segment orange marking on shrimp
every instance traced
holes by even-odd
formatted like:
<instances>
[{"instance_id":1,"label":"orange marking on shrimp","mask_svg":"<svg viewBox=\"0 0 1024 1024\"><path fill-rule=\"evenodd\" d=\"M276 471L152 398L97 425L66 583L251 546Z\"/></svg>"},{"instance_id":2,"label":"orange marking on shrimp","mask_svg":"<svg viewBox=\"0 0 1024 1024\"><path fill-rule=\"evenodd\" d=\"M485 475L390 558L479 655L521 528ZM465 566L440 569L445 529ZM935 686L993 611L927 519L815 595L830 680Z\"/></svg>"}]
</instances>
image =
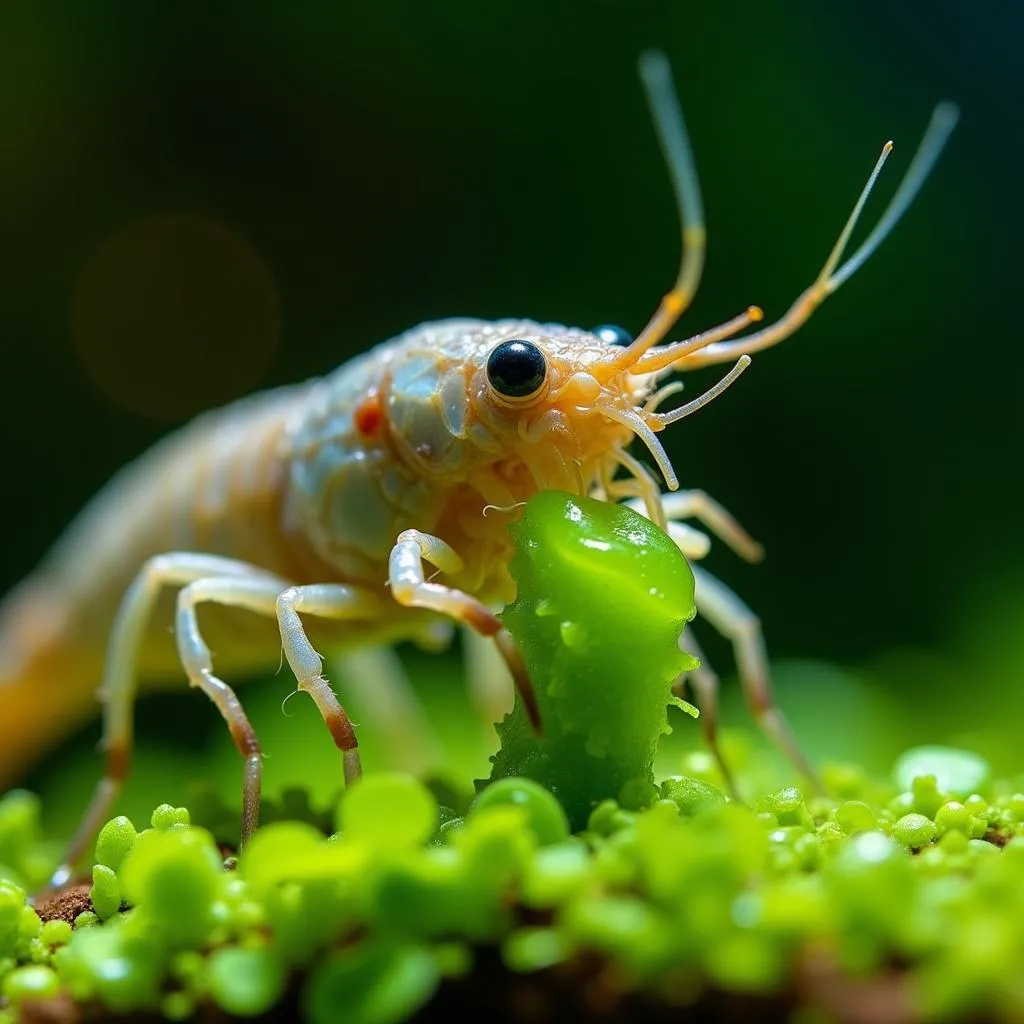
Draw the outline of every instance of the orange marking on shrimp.
<instances>
[{"instance_id":1,"label":"orange marking on shrimp","mask_svg":"<svg viewBox=\"0 0 1024 1024\"><path fill-rule=\"evenodd\" d=\"M383 412L379 394L374 390L359 402L353 411L353 421L359 434L366 439L374 437L379 433L383 420Z\"/></svg>"}]
</instances>

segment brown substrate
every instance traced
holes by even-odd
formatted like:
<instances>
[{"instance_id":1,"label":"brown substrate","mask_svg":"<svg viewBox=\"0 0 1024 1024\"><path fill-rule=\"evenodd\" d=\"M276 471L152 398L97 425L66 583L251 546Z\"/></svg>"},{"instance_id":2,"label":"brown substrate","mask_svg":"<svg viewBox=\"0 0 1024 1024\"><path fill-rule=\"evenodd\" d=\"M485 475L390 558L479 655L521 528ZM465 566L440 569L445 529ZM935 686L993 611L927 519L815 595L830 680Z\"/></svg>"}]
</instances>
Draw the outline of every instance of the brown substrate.
<instances>
[{"instance_id":1,"label":"brown substrate","mask_svg":"<svg viewBox=\"0 0 1024 1024\"><path fill-rule=\"evenodd\" d=\"M612 966L597 957L583 956L565 964L522 976L507 970L495 948L480 948L475 951L474 969L464 978L444 980L433 1000L410 1019L410 1024L450 1024L463 1020L482 1020L490 1024L552 1024L566 1022L669 1024L786 1024L799 1007L813 1007L837 1024L913 1024L917 1019L910 1005L902 971L892 966L870 977L853 979L842 974L826 951L808 953L801 960L788 988L775 995L742 994L713 988L695 989L692 1000L682 1000L682 980L678 999L668 1003L649 995L624 991ZM80 1006L63 996L43 1003L27 1004L22 1008L21 1024L96 1024L131 1021L141 1024L159 1024L163 1019L154 1012L115 1016L97 1006ZM272 1012L256 1019L264 1024L294 1024L302 1020L301 999L304 977L298 974L285 997ZM196 1024L224 1024L236 1020L211 1005L203 1005L190 1020ZM338 1020L345 1020L344 1006L338 1006Z\"/></svg>"},{"instance_id":2,"label":"brown substrate","mask_svg":"<svg viewBox=\"0 0 1024 1024\"><path fill-rule=\"evenodd\" d=\"M40 900L35 908L42 921L63 920L72 924L81 913L94 911L89 893L91 888L89 884L76 884L68 886L54 894Z\"/></svg>"}]
</instances>

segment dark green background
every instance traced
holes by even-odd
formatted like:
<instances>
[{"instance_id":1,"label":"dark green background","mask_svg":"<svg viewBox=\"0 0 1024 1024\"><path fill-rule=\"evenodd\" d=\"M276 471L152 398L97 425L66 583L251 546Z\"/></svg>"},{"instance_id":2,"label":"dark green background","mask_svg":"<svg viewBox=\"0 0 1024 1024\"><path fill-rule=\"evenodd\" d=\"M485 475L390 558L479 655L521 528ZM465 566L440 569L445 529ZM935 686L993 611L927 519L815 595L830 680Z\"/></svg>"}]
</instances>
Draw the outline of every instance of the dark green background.
<instances>
[{"instance_id":1,"label":"dark green background","mask_svg":"<svg viewBox=\"0 0 1024 1024\"><path fill-rule=\"evenodd\" d=\"M524 315L588 326L610 320L638 330L672 277L678 257L675 212L634 66L640 50L657 45L670 54L696 149L711 237L705 282L684 327L697 331L757 302L775 316L813 279L885 138L898 144L868 215L885 205L938 99L957 99L964 117L932 180L883 250L790 341L762 356L726 398L673 430L668 444L684 484L714 493L768 546L768 560L755 569L716 549L709 563L761 613L774 654L859 664L897 646L949 649L951 632L988 589L1021 580L1020 396L1024 348L1020 330L1021 6L1009 3L774 3L450 2L436 3L13 4L0 13L0 331L3 346L4 528L0 584L13 584L111 473L190 412L243 391L325 372L365 347L430 317ZM189 248L126 274L76 314L95 254L128 226L166 215L190 215L230 229L258 255L270 285L255 290L212 250L208 268ZM100 349L126 401L112 400L83 366ZM279 307L281 331L266 330ZM209 286L196 300L195 274Z\"/></svg>"}]
</instances>

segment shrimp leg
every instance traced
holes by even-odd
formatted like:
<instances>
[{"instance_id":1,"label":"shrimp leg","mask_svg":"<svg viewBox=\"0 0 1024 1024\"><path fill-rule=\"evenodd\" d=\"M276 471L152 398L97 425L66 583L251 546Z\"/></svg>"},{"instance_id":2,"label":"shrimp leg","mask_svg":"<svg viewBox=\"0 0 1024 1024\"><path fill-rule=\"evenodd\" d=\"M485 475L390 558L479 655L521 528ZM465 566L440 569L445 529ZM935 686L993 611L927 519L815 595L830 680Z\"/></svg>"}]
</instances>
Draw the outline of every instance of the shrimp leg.
<instances>
[{"instance_id":1,"label":"shrimp leg","mask_svg":"<svg viewBox=\"0 0 1024 1024\"><path fill-rule=\"evenodd\" d=\"M108 817L128 775L133 743L133 709L136 692L136 659L157 598L165 586L180 586L176 625L179 655L191 684L206 693L225 717L236 745L245 760L242 827L243 844L257 824L262 771L260 744L233 690L213 674L210 652L199 630L194 608L205 601L244 608L278 619L285 654L301 688L311 694L343 755L346 783L360 775L355 736L350 721L321 674L322 662L310 645L298 619L299 610L337 619L365 617L378 607L374 594L340 586L290 587L286 581L247 563L203 554L176 552L150 558L140 571L121 604L113 628L103 686L106 769L60 867L50 881L56 889L70 878L73 866Z\"/></svg>"},{"instance_id":2,"label":"shrimp leg","mask_svg":"<svg viewBox=\"0 0 1024 1024\"><path fill-rule=\"evenodd\" d=\"M361 707L366 728L381 738L384 747L402 770L421 777L439 762L439 753L435 747L424 708L397 653L391 646L346 649L332 659L332 665L347 685L343 688Z\"/></svg>"},{"instance_id":3,"label":"shrimp leg","mask_svg":"<svg viewBox=\"0 0 1024 1024\"><path fill-rule=\"evenodd\" d=\"M660 495L659 500L664 514L670 525L676 520L691 518L695 519L722 541L744 560L750 562L760 562L764 554L762 546L752 538L732 514L702 490L681 490L676 492ZM634 499L626 503L642 515L648 515L644 500ZM688 558L693 556L684 550Z\"/></svg>"},{"instance_id":4,"label":"shrimp leg","mask_svg":"<svg viewBox=\"0 0 1024 1024\"><path fill-rule=\"evenodd\" d=\"M779 710L775 706L759 619L735 594L714 577L691 563L707 555L707 536L686 527L677 520L693 517L747 561L756 562L763 556L763 549L728 511L703 491L687 490L657 496L657 500L667 521L667 532L689 561L694 575L697 612L733 643L742 685L749 705L760 726L796 768L817 786L816 775L801 751ZM678 691L684 679L690 682L699 704L706 742L730 791L736 796L734 777L719 747L717 732L719 679L701 652L691 628L686 627L681 645L700 660L700 666L680 677L674 688ZM651 518L649 497L645 495L625 502L634 510Z\"/></svg>"},{"instance_id":5,"label":"shrimp leg","mask_svg":"<svg viewBox=\"0 0 1024 1024\"><path fill-rule=\"evenodd\" d=\"M494 739L494 723L501 721L512 709L513 682L505 664L495 646L474 631L468 628L463 631L463 652L467 687L472 701L484 722L487 736Z\"/></svg>"},{"instance_id":6,"label":"shrimp leg","mask_svg":"<svg viewBox=\"0 0 1024 1024\"><path fill-rule=\"evenodd\" d=\"M748 704L758 724L794 766L819 790L820 786L816 773L802 752L774 699L769 668L759 619L737 595L704 569L692 565L696 588L695 597L698 614L733 644L741 683ZM705 697L711 696L717 703L716 689L706 687ZM716 714L718 708L712 707L712 716Z\"/></svg>"},{"instance_id":7,"label":"shrimp leg","mask_svg":"<svg viewBox=\"0 0 1024 1024\"><path fill-rule=\"evenodd\" d=\"M695 531L683 531L679 519L693 517L747 561L759 561L764 551L728 511L701 490L689 490L659 496L667 521L667 532L690 562L695 581L695 601L698 614L733 644L741 682L747 701L758 724L797 769L818 789L817 776L799 747L774 700L760 622L754 613L728 588L708 572L692 563L707 553L707 546L693 541L707 538ZM686 679L691 683L700 706L706 742L721 771L725 782L734 795L736 791L732 774L722 754L717 737L718 698L718 678L700 651L692 630L688 627L683 635L683 647L700 659L701 665L677 681L677 688ZM649 516L648 505L641 497L626 502L636 511Z\"/></svg>"},{"instance_id":8,"label":"shrimp leg","mask_svg":"<svg viewBox=\"0 0 1024 1024\"><path fill-rule=\"evenodd\" d=\"M686 490L662 495L662 502L667 520L694 518L730 547L733 551L746 561L755 563L761 561L764 555L763 548L726 509L702 490Z\"/></svg>"},{"instance_id":9,"label":"shrimp leg","mask_svg":"<svg viewBox=\"0 0 1024 1024\"><path fill-rule=\"evenodd\" d=\"M534 691L520 656L510 635L497 616L478 600L463 591L425 579L424 559L445 573L458 573L464 566L463 560L446 542L435 536L416 530L404 530L398 537L389 557L389 584L393 597L403 606L429 609L466 625L483 637L493 637L496 645L510 671L532 725L538 733L541 727L539 711Z\"/></svg>"},{"instance_id":10,"label":"shrimp leg","mask_svg":"<svg viewBox=\"0 0 1024 1024\"><path fill-rule=\"evenodd\" d=\"M136 693L136 662L148 622L159 594L167 586L185 586L206 577L271 578L256 567L230 559L188 552L174 552L150 558L139 572L121 603L113 626L100 695L104 703L104 725L103 744L106 754L105 774L99 784L60 865L52 876L51 884L55 889L69 880L73 866L108 817L129 773L133 742L132 712ZM233 694L218 691L215 700L220 708L236 716L230 723L235 735L258 750L258 743Z\"/></svg>"},{"instance_id":11,"label":"shrimp leg","mask_svg":"<svg viewBox=\"0 0 1024 1024\"><path fill-rule=\"evenodd\" d=\"M700 722L707 746L718 767L724 782L732 797L738 799L738 792L733 773L721 750L718 739L719 678L709 664L691 628L687 626L682 635L680 645L684 650L698 659L700 663L697 667L680 676L672 688L680 696L684 680L691 686L700 711Z\"/></svg>"},{"instance_id":12,"label":"shrimp leg","mask_svg":"<svg viewBox=\"0 0 1024 1024\"><path fill-rule=\"evenodd\" d=\"M367 618L378 607L375 596L348 586L331 584L291 587L277 577L255 577L241 578L203 578L188 585L179 593L176 629L180 658L192 685L203 690L220 709L231 730L237 748L245 760L241 838L244 847L258 823L262 776L260 748L256 737L230 687L213 675L211 654L199 630L195 609L201 603L220 603L277 618L286 659L296 677L299 689L311 695L343 756L345 785L349 785L361 775L355 732L348 717L322 673L323 661L307 639L298 615L300 611L332 619Z\"/></svg>"}]
</instances>

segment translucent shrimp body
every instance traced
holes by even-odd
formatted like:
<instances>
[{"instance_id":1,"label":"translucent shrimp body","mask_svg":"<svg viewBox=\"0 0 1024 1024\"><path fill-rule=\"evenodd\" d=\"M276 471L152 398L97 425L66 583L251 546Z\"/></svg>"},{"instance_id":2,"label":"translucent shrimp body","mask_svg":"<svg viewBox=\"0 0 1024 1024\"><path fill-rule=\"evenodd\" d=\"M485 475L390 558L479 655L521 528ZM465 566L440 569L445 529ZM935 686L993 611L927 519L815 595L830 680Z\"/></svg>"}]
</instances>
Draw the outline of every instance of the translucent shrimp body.
<instances>
[{"instance_id":1,"label":"translucent shrimp body","mask_svg":"<svg viewBox=\"0 0 1024 1024\"><path fill-rule=\"evenodd\" d=\"M360 356L321 380L255 397L198 419L119 474L72 525L44 564L0 607L0 783L90 709L97 684L104 704L106 771L54 883L61 883L108 815L130 767L133 701L141 682L184 677L222 713L244 763L242 835L244 843L258 821L262 766L260 743L225 672L275 667L281 648L300 689L314 700L340 752L347 784L361 774L356 732L324 674L320 649L375 646L403 637L434 645L457 624L496 644L537 728L543 728L522 663L496 613L513 595L509 526L522 502L546 487L632 503L661 525L690 559L703 558L711 538L684 522L695 518L744 557L756 561L761 549L728 513L701 491L683 491L658 435L730 387L757 352L790 335L864 262L903 213L934 163L955 121L954 107L942 105L891 204L862 245L843 262L850 235L892 144L887 144L820 274L780 320L743 334L763 317L755 306L719 327L671 344L664 339L695 293L703 268L705 231L693 160L665 58L651 53L640 64L680 207L683 250L677 281L636 339L527 320L446 320L422 325ZM733 642L743 685L757 719L804 773L812 774L774 705L758 620L725 585L695 566L697 613ZM681 389L668 376L723 360L735 364L709 391L666 412L662 405ZM701 702L707 739L715 753L715 678L706 664L688 677ZM639 439L663 480L628 449Z\"/></svg>"}]
</instances>

